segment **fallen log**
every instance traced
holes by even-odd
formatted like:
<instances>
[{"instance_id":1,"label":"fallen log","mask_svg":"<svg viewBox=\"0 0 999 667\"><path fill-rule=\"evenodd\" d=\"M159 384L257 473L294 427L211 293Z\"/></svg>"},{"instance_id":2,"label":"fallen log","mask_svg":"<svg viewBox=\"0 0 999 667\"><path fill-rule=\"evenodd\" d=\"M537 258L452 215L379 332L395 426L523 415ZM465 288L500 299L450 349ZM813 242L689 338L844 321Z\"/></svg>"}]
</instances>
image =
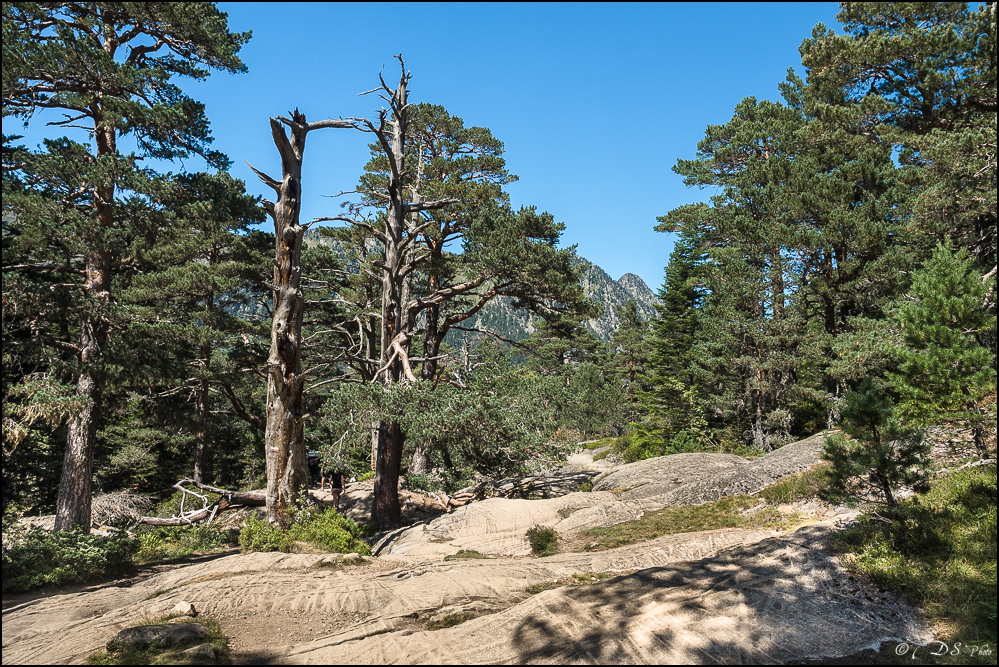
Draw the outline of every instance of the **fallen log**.
<instances>
[{"instance_id":1,"label":"fallen log","mask_svg":"<svg viewBox=\"0 0 999 667\"><path fill-rule=\"evenodd\" d=\"M192 484L202 490L218 494L230 501L231 503L252 506L266 506L266 494L262 492L245 492L233 491L219 488L200 483L189 479L179 481L176 486L186 483Z\"/></svg>"},{"instance_id":2,"label":"fallen log","mask_svg":"<svg viewBox=\"0 0 999 667\"><path fill-rule=\"evenodd\" d=\"M173 486L184 493L181 504L181 510L179 516L169 517L157 517L143 516L136 519L138 523L157 526L178 526L187 525L206 520L211 522L218 513L232 506L266 506L266 495L261 492L247 492L233 491L204 484L191 479L182 479ZM184 499L188 493L201 498L204 505L201 509L188 513L184 512ZM184 487L187 483L204 491L222 496L215 502L208 505L207 498Z\"/></svg>"},{"instance_id":3,"label":"fallen log","mask_svg":"<svg viewBox=\"0 0 999 667\"><path fill-rule=\"evenodd\" d=\"M158 526L177 526L188 525L205 520L218 513L228 508L231 505L223 498L213 505L184 516L178 516L165 518L145 516L138 518L137 521L144 524Z\"/></svg>"}]
</instances>

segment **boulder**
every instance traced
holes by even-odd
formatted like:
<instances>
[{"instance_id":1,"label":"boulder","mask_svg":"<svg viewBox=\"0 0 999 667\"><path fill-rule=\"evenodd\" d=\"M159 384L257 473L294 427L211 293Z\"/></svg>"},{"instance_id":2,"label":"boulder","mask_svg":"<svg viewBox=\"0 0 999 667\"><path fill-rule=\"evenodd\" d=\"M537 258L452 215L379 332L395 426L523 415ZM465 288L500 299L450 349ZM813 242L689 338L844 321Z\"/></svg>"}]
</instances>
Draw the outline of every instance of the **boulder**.
<instances>
[{"instance_id":1,"label":"boulder","mask_svg":"<svg viewBox=\"0 0 999 667\"><path fill-rule=\"evenodd\" d=\"M117 651L129 646L144 647L149 647L157 649L167 649L176 648L195 643L202 643L209 639L210 635L209 629L200 623L168 623L162 624L137 626L123 629L107 642L106 648L110 651Z\"/></svg>"},{"instance_id":2,"label":"boulder","mask_svg":"<svg viewBox=\"0 0 999 667\"><path fill-rule=\"evenodd\" d=\"M651 458L620 466L595 478L593 487L593 491L616 491L622 500L631 500L660 495L681 486L721 471L740 467L749 464L747 460L731 454L717 453L682 453L661 457Z\"/></svg>"},{"instance_id":3,"label":"boulder","mask_svg":"<svg viewBox=\"0 0 999 667\"><path fill-rule=\"evenodd\" d=\"M178 615L190 617L194 617L197 616L197 612L192 603L185 601L180 601L171 610L171 615Z\"/></svg>"}]
</instances>

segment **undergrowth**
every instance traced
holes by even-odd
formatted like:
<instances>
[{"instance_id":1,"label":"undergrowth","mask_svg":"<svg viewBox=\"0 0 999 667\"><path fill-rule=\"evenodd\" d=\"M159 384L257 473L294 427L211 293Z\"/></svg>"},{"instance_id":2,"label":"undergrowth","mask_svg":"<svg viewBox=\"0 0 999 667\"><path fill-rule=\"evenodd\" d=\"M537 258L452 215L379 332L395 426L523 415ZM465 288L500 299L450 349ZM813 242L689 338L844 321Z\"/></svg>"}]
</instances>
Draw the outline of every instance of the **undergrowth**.
<instances>
[{"instance_id":1,"label":"undergrowth","mask_svg":"<svg viewBox=\"0 0 999 667\"><path fill-rule=\"evenodd\" d=\"M937 659L943 663L962 664L996 664L997 520L996 467L992 465L958 472L931 482L930 491L902 500L891 515L873 513L862 517L856 526L834 535L832 543L843 555L842 561L848 567L865 575L920 607L933 627L935 636L952 647L959 642L964 646L989 644L992 655L941 655Z\"/></svg>"},{"instance_id":2,"label":"undergrowth","mask_svg":"<svg viewBox=\"0 0 999 667\"><path fill-rule=\"evenodd\" d=\"M364 539L367 529L360 526L350 518L342 515L331 509L303 513L296 522L286 529L270 524L254 513L249 516L240 535L239 544L243 553L258 551L288 551L294 542L305 542L331 552L346 553L357 553L361 555L370 555L370 548Z\"/></svg>"},{"instance_id":3,"label":"undergrowth","mask_svg":"<svg viewBox=\"0 0 999 667\"><path fill-rule=\"evenodd\" d=\"M15 523L5 527L2 554L2 593L18 593L44 587L65 585L121 576L132 569L139 544L126 536L105 536L83 533L78 530L54 532L38 528L29 529Z\"/></svg>"},{"instance_id":4,"label":"undergrowth","mask_svg":"<svg viewBox=\"0 0 999 667\"><path fill-rule=\"evenodd\" d=\"M150 527L137 535L140 547L135 560L141 563L182 558L197 552L213 551L238 543L235 532L221 532L214 527L203 524L187 526Z\"/></svg>"}]
</instances>

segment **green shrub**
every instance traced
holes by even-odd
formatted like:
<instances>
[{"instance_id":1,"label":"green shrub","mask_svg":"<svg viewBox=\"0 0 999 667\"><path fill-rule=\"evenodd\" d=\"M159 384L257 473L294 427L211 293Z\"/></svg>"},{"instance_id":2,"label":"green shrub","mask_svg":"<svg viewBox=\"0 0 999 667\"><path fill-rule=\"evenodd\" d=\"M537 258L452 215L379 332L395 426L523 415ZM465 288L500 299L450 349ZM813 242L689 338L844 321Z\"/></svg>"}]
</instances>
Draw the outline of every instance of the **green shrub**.
<instances>
[{"instance_id":1,"label":"green shrub","mask_svg":"<svg viewBox=\"0 0 999 667\"><path fill-rule=\"evenodd\" d=\"M406 476L407 489L414 491L419 491L427 493L433 493L438 491L443 487L440 481L430 474L420 473Z\"/></svg>"},{"instance_id":2,"label":"green shrub","mask_svg":"<svg viewBox=\"0 0 999 667\"><path fill-rule=\"evenodd\" d=\"M579 491L582 492L592 492L594 485L592 478L588 480L583 482L580 486Z\"/></svg>"},{"instance_id":3,"label":"green shrub","mask_svg":"<svg viewBox=\"0 0 999 667\"><path fill-rule=\"evenodd\" d=\"M240 534L239 544L242 553L257 552L286 551L291 542L288 538L286 532L279 527L271 524L264 520L256 513L252 513L247 518Z\"/></svg>"},{"instance_id":4,"label":"green shrub","mask_svg":"<svg viewBox=\"0 0 999 667\"><path fill-rule=\"evenodd\" d=\"M364 540L364 530L356 524L354 520L338 513L332 509L328 509L322 512L314 514L305 521L292 525L287 532L291 541L301 541L308 542L331 552L348 553L356 552L361 555L370 555L370 548Z\"/></svg>"},{"instance_id":5,"label":"green shrub","mask_svg":"<svg viewBox=\"0 0 999 667\"><path fill-rule=\"evenodd\" d=\"M150 527L137 535L140 546L136 559L141 562L182 558L196 552L214 551L232 542L230 535L219 532L216 528L203 524L197 524L188 526Z\"/></svg>"},{"instance_id":6,"label":"green shrub","mask_svg":"<svg viewBox=\"0 0 999 667\"><path fill-rule=\"evenodd\" d=\"M375 471L369 471L364 473L358 477L358 481L362 482L373 479L375 476Z\"/></svg>"},{"instance_id":7,"label":"green shrub","mask_svg":"<svg viewBox=\"0 0 999 667\"><path fill-rule=\"evenodd\" d=\"M240 536L240 545L242 553L250 552L287 551L292 543L297 541L306 542L331 552L344 553L356 552L361 555L370 555L370 547L363 539L369 529L358 525L351 518L338 514L333 508L321 512L313 513L303 520L293 524L286 530L270 524L254 513L248 518Z\"/></svg>"},{"instance_id":8,"label":"green shrub","mask_svg":"<svg viewBox=\"0 0 999 667\"><path fill-rule=\"evenodd\" d=\"M592 459L594 462L602 460L608 456L612 452L611 448L607 448L595 453Z\"/></svg>"},{"instance_id":9,"label":"green shrub","mask_svg":"<svg viewBox=\"0 0 999 667\"><path fill-rule=\"evenodd\" d=\"M619 455L627 464L642 460L679 453L705 451L705 447L700 437L687 431L680 431L664 442L660 437L641 432L629 433L617 438L612 447L615 454Z\"/></svg>"},{"instance_id":10,"label":"green shrub","mask_svg":"<svg viewBox=\"0 0 999 667\"><path fill-rule=\"evenodd\" d=\"M549 527L535 525L527 531L526 538L530 544L533 554L540 557L552 555L558 552L558 541L559 537L556 531Z\"/></svg>"},{"instance_id":11,"label":"green shrub","mask_svg":"<svg viewBox=\"0 0 999 667\"><path fill-rule=\"evenodd\" d=\"M120 576L132 568L139 543L125 536L107 536L84 534L78 530L51 532L41 529L28 529L15 525L8 530L4 540L2 558L2 592L7 593L18 593L42 587L79 583L101 578Z\"/></svg>"}]
</instances>

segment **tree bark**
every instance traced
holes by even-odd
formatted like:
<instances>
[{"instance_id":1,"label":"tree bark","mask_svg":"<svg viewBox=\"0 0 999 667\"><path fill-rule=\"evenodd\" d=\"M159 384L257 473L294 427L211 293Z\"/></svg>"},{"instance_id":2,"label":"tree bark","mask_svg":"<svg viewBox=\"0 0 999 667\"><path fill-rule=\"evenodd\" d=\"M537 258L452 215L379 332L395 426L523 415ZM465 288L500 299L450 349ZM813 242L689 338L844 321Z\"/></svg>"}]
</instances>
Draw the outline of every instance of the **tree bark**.
<instances>
[{"instance_id":1,"label":"tree bark","mask_svg":"<svg viewBox=\"0 0 999 667\"><path fill-rule=\"evenodd\" d=\"M268 358L265 448L267 480L266 506L269 523L277 523L291 509L309 482L303 434L304 410L304 375L301 365L301 332L305 299L301 287L301 253L303 237L307 229L299 220L302 193L301 170L307 133L311 130L329 127L353 128L355 123L339 119L307 123L306 117L296 109L290 118L278 117L270 119L272 137L281 157L283 178L278 181L255 169L255 174L278 195L276 203L264 201L263 206L275 222L275 251L273 279L273 313L270 350ZM290 129L290 137L285 131L283 125Z\"/></svg>"},{"instance_id":2,"label":"tree bark","mask_svg":"<svg viewBox=\"0 0 999 667\"><path fill-rule=\"evenodd\" d=\"M404 435L398 423L384 420L379 426L378 449L374 488L374 511L376 520L382 530L398 526L401 520L401 511L398 492L399 475L404 439Z\"/></svg>"},{"instance_id":3,"label":"tree bark","mask_svg":"<svg viewBox=\"0 0 999 667\"><path fill-rule=\"evenodd\" d=\"M429 464L425 449L421 446L416 446L414 450L408 472L410 475L419 474L423 474L427 472Z\"/></svg>"},{"instance_id":4,"label":"tree bark","mask_svg":"<svg viewBox=\"0 0 999 667\"><path fill-rule=\"evenodd\" d=\"M270 119L273 137L282 159L283 179L275 188L278 194L278 203L266 207L274 220L275 236L275 254L273 274L273 313L270 350L268 358L265 441L266 468L268 481L266 499L268 521L276 524L294 505L300 491L307 483L308 477L303 435L304 403L300 345L304 303L301 281L301 247L305 229L300 223L299 217L301 198L301 168L307 130L305 116L296 111L289 124L291 131L290 141L278 119Z\"/></svg>"}]
</instances>

